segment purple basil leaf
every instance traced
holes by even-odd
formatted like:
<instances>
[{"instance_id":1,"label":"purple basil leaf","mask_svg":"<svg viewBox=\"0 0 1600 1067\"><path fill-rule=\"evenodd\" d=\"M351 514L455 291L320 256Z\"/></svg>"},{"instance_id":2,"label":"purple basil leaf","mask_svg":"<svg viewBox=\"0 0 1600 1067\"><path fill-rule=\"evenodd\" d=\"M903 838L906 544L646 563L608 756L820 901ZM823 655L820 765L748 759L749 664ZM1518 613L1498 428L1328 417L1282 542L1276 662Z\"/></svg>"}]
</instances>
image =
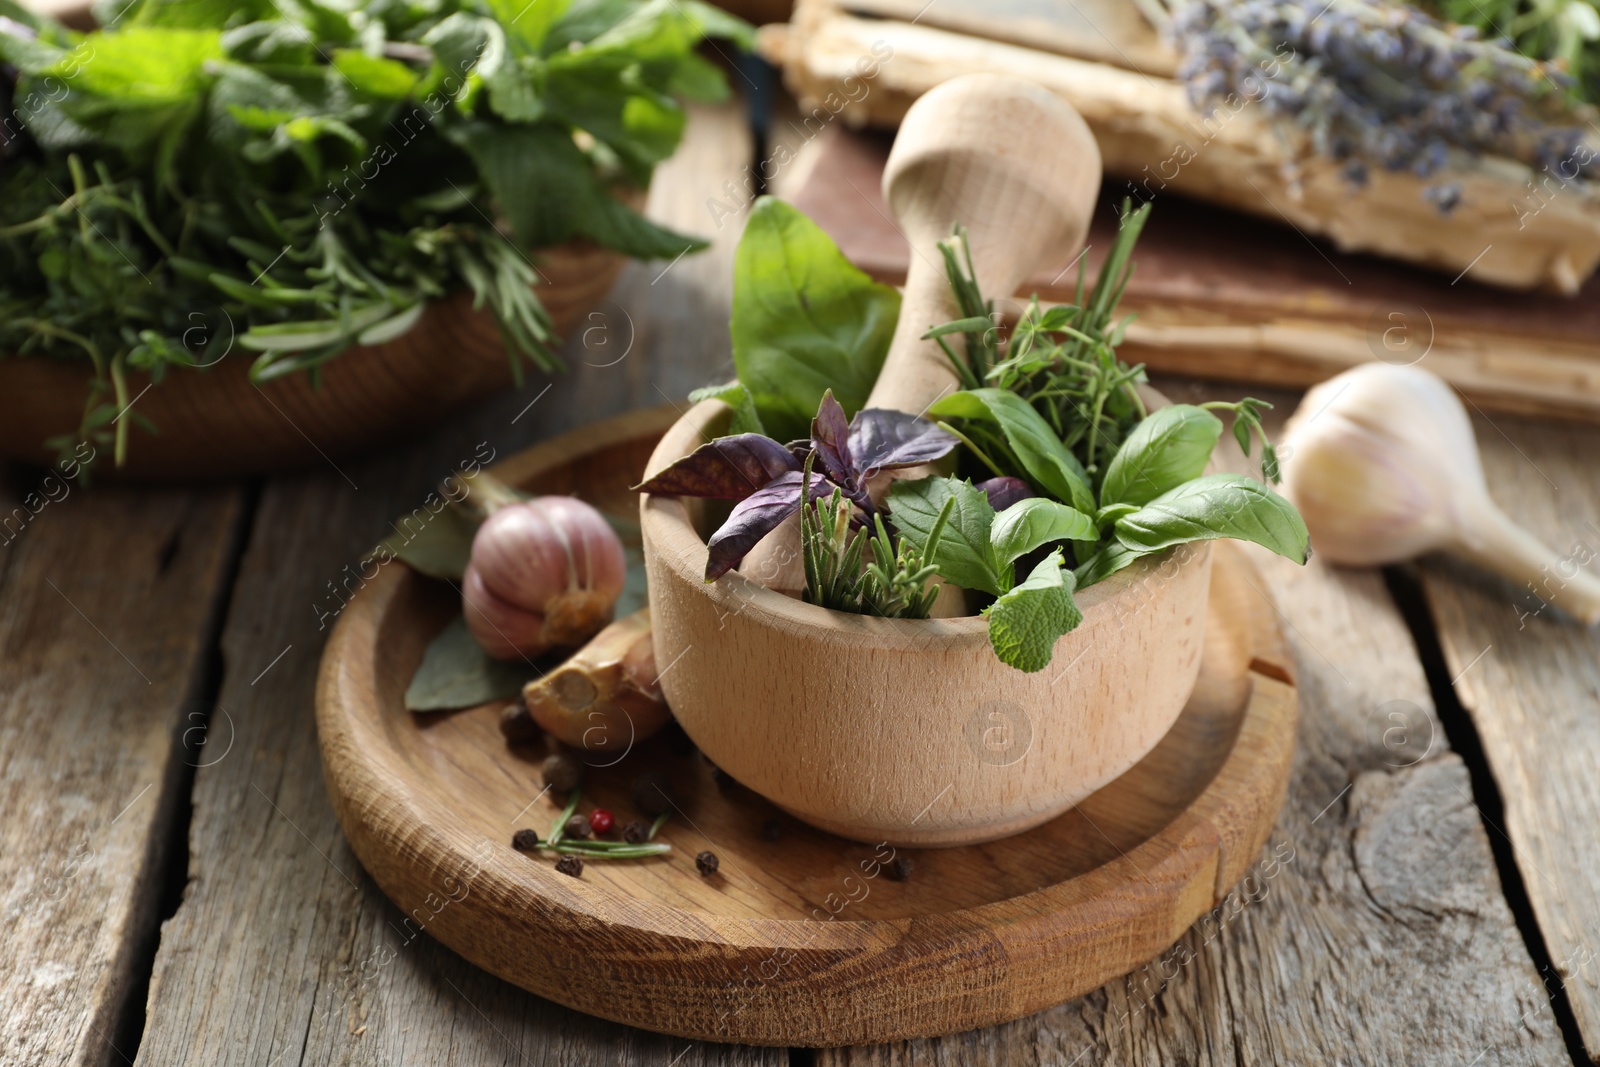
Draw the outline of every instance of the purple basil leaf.
<instances>
[{"instance_id":1,"label":"purple basil leaf","mask_svg":"<svg viewBox=\"0 0 1600 1067\"><path fill-rule=\"evenodd\" d=\"M957 438L925 419L898 411L874 408L859 411L850 429L849 449L855 464L854 475L862 481L876 472L913 466L934 461L948 454L958 443Z\"/></svg>"},{"instance_id":2,"label":"purple basil leaf","mask_svg":"<svg viewBox=\"0 0 1600 1067\"><path fill-rule=\"evenodd\" d=\"M978 484L977 488L985 493L992 509L997 513L1002 511L1021 500L1037 496L1028 483L1021 479L1008 476L998 476Z\"/></svg>"},{"instance_id":3,"label":"purple basil leaf","mask_svg":"<svg viewBox=\"0 0 1600 1067\"><path fill-rule=\"evenodd\" d=\"M841 486L852 487L855 481L855 469L851 453L851 427L842 407L829 389L823 397L812 425L812 440L824 471Z\"/></svg>"},{"instance_id":4,"label":"purple basil leaf","mask_svg":"<svg viewBox=\"0 0 1600 1067\"><path fill-rule=\"evenodd\" d=\"M725 522L708 540L709 557L706 572L706 581L712 581L738 565L749 551L764 537L800 508L802 471L791 471L780 475L760 490L748 496L736 505ZM813 472L811 490L812 496L831 493L833 486L823 475Z\"/></svg>"},{"instance_id":5,"label":"purple basil leaf","mask_svg":"<svg viewBox=\"0 0 1600 1067\"><path fill-rule=\"evenodd\" d=\"M741 500L761 489L781 474L800 471L802 464L787 447L759 434L745 433L716 439L703 445L637 487L641 491L672 496Z\"/></svg>"}]
</instances>

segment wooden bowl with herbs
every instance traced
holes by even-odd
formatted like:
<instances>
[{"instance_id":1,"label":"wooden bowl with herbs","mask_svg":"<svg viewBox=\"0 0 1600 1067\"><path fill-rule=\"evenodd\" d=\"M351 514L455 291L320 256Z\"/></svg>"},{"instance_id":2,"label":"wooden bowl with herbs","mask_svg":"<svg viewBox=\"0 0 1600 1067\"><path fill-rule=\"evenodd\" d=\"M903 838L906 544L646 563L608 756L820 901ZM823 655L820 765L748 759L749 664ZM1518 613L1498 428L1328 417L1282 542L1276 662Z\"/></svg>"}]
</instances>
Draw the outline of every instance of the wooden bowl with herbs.
<instances>
[{"instance_id":1,"label":"wooden bowl with herbs","mask_svg":"<svg viewBox=\"0 0 1600 1067\"><path fill-rule=\"evenodd\" d=\"M694 408L663 438L648 467L641 518L660 685L678 721L716 766L801 819L850 839L913 846L962 846L1012 835L1055 817L1138 762L1166 735L1188 699L1200 663L1214 537L1247 538L1303 562L1309 546L1295 509L1257 480L1206 471L1224 423L1205 407L1163 404L1113 352L1122 328L1112 318L1148 208L1127 212L1096 283L1074 307L1027 308L1002 347L985 291L1007 294L1042 261L1060 261L1081 245L1099 182L1099 156L1083 121L1061 100L1020 79L980 74L949 81L922 97L906 116L884 172L885 196L915 252L898 312L878 286L804 245L831 244L792 208L759 202L738 253L733 328L740 380ZM806 327L858 341L886 320L895 332L880 363L862 364L860 350L795 336ZM1261 433L1257 401L1227 405L1242 445ZM794 416L817 402L807 439Z\"/></svg>"},{"instance_id":2,"label":"wooden bowl with herbs","mask_svg":"<svg viewBox=\"0 0 1600 1067\"><path fill-rule=\"evenodd\" d=\"M160 478L234 475L311 464L403 432L535 370L558 370L554 347L605 295L628 257L672 259L704 243L656 226L637 213L654 167L677 147L685 116L675 97L714 99L727 94L724 77L693 50L703 36L751 43L747 25L706 5L611 5L598 14L546 5L506 19L467 3L345 11L226 4L173 22L165 6L136 0L112 28L83 34L41 17L0 27L0 54L15 78L0 90L21 126L0 153L0 456L41 461L62 455L99 457L107 473Z\"/></svg>"},{"instance_id":3,"label":"wooden bowl with herbs","mask_svg":"<svg viewBox=\"0 0 1600 1067\"><path fill-rule=\"evenodd\" d=\"M1143 558L1074 597L1082 622L1053 642L1047 668L1025 672L995 658L986 616L914 620L846 614L796 600L735 572L707 586L707 530L684 499L652 498L642 511L658 664L678 663L660 682L684 730L718 767L800 819L846 838L914 847L974 844L1014 834L1053 819L1137 763L1167 734L1189 697L1199 667L1211 566L1210 545L1201 544ZM724 430L730 413L719 401L705 401L670 430L650 462L657 470Z\"/></svg>"}]
</instances>

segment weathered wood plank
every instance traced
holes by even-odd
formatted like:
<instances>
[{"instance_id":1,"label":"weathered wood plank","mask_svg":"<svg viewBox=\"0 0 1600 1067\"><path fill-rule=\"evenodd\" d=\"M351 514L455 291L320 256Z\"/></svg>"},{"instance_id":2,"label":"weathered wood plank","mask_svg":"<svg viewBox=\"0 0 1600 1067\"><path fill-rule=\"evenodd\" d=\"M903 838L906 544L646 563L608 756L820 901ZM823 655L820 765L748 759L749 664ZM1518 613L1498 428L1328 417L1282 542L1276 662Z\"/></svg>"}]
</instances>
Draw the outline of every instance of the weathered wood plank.
<instances>
[{"instance_id":1,"label":"weathered wood plank","mask_svg":"<svg viewBox=\"0 0 1600 1067\"><path fill-rule=\"evenodd\" d=\"M824 1053L818 1062L833 1067L868 1064L1223 1064L1258 1063L1556 1064L1569 1062L1565 1047L1503 896L1465 768L1447 746L1409 633L1376 571L1333 570L1315 561L1304 569L1262 552L1255 554L1285 620L1302 693L1299 750L1286 808L1254 872L1224 905L1157 961L1089 996L1009 1025L934 1041ZM1219 389L1162 384L1177 399L1217 398ZM1280 396L1279 418L1294 402Z\"/></svg>"},{"instance_id":2,"label":"weathered wood plank","mask_svg":"<svg viewBox=\"0 0 1600 1067\"><path fill-rule=\"evenodd\" d=\"M56 474L37 491L31 477L9 491L0 549L0 805L0 850L10 872L0 890L0 1062L36 1065L121 1063L133 1052L115 1047L127 991L148 963L138 958L155 926L169 825L187 779L185 735L202 695L198 690L214 636L218 603L236 547L243 495L233 490L200 491L98 488L91 494Z\"/></svg>"},{"instance_id":3,"label":"weathered wood plank","mask_svg":"<svg viewBox=\"0 0 1600 1067\"><path fill-rule=\"evenodd\" d=\"M1532 591L1450 560L1428 560L1420 569L1456 694L1472 718L1504 804L1504 826L1551 961L1558 971L1590 1054L1600 1056L1600 956L1600 790L1594 770L1600 755L1600 635L1566 618L1540 599L1580 569L1594 570L1600 550L1600 489L1593 464L1600 447L1600 432L1496 416L1475 421L1491 493L1502 507L1564 557L1564 567L1549 574L1543 587Z\"/></svg>"},{"instance_id":4,"label":"weathered wood plank","mask_svg":"<svg viewBox=\"0 0 1600 1067\"><path fill-rule=\"evenodd\" d=\"M163 930L139 1064L186 1067L216 1064L579 1063L780 1063L783 1052L700 1046L609 1024L542 1001L475 969L425 936L417 936L361 870L337 828L323 788L312 713L313 682L323 636L318 621L339 606L326 583L340 583L343 568L462 461L508 453L533 441L613 413L674 398L728 370L727 299L735 224L718 231L706 216L705 198L750 158L741 107L696 110L683 151L657 173L650 213L669 224L715 237L711 251L676 263L636 264L564 353L572 373L501 399L397 452L332 471L273 481L265 492L224 635L227 676L220 699L238 730L229 759L197 774L189 885L179 911Z\"/></svg>"}]
</instances>

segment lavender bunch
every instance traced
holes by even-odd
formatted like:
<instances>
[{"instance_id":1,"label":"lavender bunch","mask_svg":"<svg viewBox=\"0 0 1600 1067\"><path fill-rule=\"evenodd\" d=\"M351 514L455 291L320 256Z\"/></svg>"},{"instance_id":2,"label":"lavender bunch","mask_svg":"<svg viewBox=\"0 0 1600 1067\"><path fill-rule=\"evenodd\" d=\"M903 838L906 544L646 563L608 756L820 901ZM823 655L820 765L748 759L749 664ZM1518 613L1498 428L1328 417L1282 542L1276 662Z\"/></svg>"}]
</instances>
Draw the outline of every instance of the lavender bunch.
<instances>
[{"instance_id":1,"label":"lavender bunch","mask_svg":"<svg viewBox=\"0 0 1600 1067\"><path fill-rule=\"evenodd\" d=\"M1521 56L1508 40L1484 41L1474 26L1450 26L1399 0L1163 0L1170 13L1167 30L1182 54L1178 75L1196 106L1209 113L1231 96L1263 105L1269 114L1294 121L1306 129L1315 152L1346 164L1344 175L1355 185L1365 184L1370 164L1431 179L1445 169L1452 151L1515 158L1536 169L1548 167L1570 180L1592 174L1594 152L1584 147L1582 117L1564 91L1573 83L1556 65ZM1423 194L1447 213L1459 202L1459 186L1436 182Z\"/></svg>"}]
</instances>

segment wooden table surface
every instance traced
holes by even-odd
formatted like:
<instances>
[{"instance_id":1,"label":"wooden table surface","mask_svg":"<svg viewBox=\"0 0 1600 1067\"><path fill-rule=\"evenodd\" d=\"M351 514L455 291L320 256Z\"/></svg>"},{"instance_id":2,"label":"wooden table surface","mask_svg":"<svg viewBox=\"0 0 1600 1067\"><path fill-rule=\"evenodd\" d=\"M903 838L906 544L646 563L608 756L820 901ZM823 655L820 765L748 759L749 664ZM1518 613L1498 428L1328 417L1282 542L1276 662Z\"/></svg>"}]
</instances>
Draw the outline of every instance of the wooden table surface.
<instances>
[{"instance_id":1,"label":"wooden table surface","mask_svg":"<svg viewBox=\"0 0 1600 1067\"><path fill-rule=\"evenodd\" d=\"M1261 560L1298 662L1303 705L1291 795L1251 882L1158 960L1086 997L998 1028L894 1046L817 1051L711 1046L624 1028L540 1000L471 967L423 934L408 940L399 914L361 870L338 830L323 787L312 714L313 676L351 564L457 464L492 449L498 456L612 413L670 402L731 371L726 327L732 260L750 167L805 137L779 104L774 120L752 126L742 103L695 110L684 150L661 170L650 200L655 217L716 239L709 253L634 267L565 353L571 372L493 401L378 454L262 481L194 488L73 488L0 546L0 846L9 873L0 886L0 1064L292 1067L331 1064L1459 1064L1567 1064L1600 1046L1600 887L1594 855L1600 832L1600 659L1595 638L1498 581L1440 561L1381 573ZM1543 538L1587 563L1600 537L1600 432L1497 417L1477 424L1493 494ZM38 472L12 470L0 492L5 514L32 488ZM1175 397L1238 396L1240 387L1165 381Z\"/></svg>"}]
</instances>

